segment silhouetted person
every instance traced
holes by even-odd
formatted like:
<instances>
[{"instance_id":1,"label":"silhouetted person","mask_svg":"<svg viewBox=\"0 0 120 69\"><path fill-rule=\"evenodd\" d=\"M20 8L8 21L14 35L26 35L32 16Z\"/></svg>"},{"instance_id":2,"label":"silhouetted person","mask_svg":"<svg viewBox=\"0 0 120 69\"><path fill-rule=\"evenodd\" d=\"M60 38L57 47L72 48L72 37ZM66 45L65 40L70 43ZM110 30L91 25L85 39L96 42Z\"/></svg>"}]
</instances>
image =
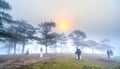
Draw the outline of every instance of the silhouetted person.
<instances>
[{"instance_id":1,"label":"silhouetted person","mask_svg":"<svg viewBox=\"0 0 120 69\"><path fill-rule=\"evenodd\" d=\"M113 53L111 49L110 51L109 48L107 51L108 59L110 59L110 56L114 54Z\"/></svg>"},{"instance_id":2,"label":"silhouetted person","mask_svg":"<svg viewBox=\"0 0 120 69\"><path fill-rule=\"evenodd\" d=\"M77 55L77 59L80 60L81 58L81 51L78 47L75 53Z\"/></svg>"},{"instance_id":3,"label":"silhouetted person","mask_svg":"<svg viewBox=\"0 0 120 69\"><path fill-rule=\"evenodd\" d=\"M43 55L43 50L44 49L40 48L40 56L42 59Z\"/></svg>"},{"instance_id":4,"label":"silhouetted person","mask_svg":"<svg viewBox=\"0 0 120 69\"><path fill-rule=\"evenodd\" d=\"M113 51L111 49L110 51L110 55L113 55Z\"/></svg>"}]
</instances>

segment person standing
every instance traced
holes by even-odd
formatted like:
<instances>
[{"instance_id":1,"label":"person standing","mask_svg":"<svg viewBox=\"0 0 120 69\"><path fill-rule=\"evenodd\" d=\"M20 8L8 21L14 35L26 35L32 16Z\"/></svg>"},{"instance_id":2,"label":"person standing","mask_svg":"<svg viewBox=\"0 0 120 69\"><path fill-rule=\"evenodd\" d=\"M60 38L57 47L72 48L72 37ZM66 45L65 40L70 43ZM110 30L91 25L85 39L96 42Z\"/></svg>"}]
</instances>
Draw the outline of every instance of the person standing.
<instances>
[{"instance_id":1,"label":"person standing","mask_svg":"<svg viewBox=\"0 0 120 69\"><path fill-rule=\"evenodd\" d=\"M75 55L75 59L78 59L77 50L76 48Z\"/></svg>"},{"instance_id":2,"label":"person standing","mask_svg":"<svg viewBox=\"0 0 120 69\"><path fill-rule=\"evenodd\" d=\"M108 60L110 57L110 52L108 48L107 52Z\"/></svg>"},{"instance_id":3,"label":"person standing","mask_svg":"<svg viewBox=\"0 0 120 69\"><path fill-rule=\"evenodd\" d=\"M114 55L113 54L112 50L108 49L107 51L108 59L110 59L110 56Z\"/></svg>"},{"instance_id":4,"label":"person standing","mask_svg":"<svg viewBox=\"0 0 120 69\"><path fill-rule=\"evenodd\" d=\"M113 55L113 51L111 49L110 51L110 55L112 56Z\"/></svg>"},{"instance_id":5,"label":"person standing","mask_svg":"<svg viewBox=\"0 0 120 69\"><path fill-rule=\"evenodd\" d=\"M80 48L77 48L77 51L74 53L77 55L77 59L80 60L81 60L81 52Z\"/></svg>"},{"instance_id":6,"label":"person standing","mask_svg":"<svg viewBox=\"0 0 120 69\"><path fill-rule=\"evenodd\" d=\"M43 50L44 49L40 48L40 58L44 57L43 56Z\"/></svg>"}]
</instances>

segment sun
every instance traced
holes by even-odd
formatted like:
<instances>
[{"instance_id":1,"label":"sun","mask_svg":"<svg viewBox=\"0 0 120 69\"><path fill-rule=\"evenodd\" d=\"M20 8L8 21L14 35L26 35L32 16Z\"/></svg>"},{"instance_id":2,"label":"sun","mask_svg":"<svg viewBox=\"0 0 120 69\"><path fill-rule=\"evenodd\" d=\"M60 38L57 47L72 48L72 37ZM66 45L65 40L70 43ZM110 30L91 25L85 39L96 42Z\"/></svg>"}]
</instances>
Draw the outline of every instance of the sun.
<instances>
[{"instance_id":1,"label":"sun","mask_svg":"<svg viewBox=\"0 0 120 69\"><path fill-rule=\"evenodd\" d=\"M57 23L57 29L62 32L64 32L68 31L69 27L69 23L67 21L63 20L59 21Z\"/></svg>"},{"instance_id":2,"label":"sun","mask_svg":"<svg viewBox=\"0 0 120 69\"><path fill-rule=\"evenodd\" d=\"M67 23L65 22L60 22L60 26L62 30L63 29L67 28Z\"/></svg>"},{"instance_id":3,"label":"sun","mask_svg":"<svg viewBox=\"0 0 120 69\"><path fill-rule=\"evenodd\" d=\"M62 26L61 24L61 28L64 29L65 27L64 23Z\"/></svg>"}]
</instances>

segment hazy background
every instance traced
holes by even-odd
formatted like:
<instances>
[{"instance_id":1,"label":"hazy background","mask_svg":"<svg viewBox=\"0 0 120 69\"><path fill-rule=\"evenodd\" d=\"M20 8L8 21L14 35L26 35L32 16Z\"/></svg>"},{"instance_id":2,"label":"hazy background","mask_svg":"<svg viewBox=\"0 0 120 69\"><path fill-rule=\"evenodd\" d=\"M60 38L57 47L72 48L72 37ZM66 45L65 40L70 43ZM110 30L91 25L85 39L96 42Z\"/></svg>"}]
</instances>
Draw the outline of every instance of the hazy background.
<instances>
[{"instance_id":1,"label":"hazy background","mask_svg":"<svg viewBox=\"0 0 120 69\"><path fill-rule=\"evenodd\" d=\"M120 1L118 0L5 0L8 1L10 3L13 8L11 12L10 12L14 18L18 19L22 19L21 18L26 20L30 23L35 26L39 23L46 21L53 21L57 23L59 19L60 20L66 20L71 26L71 30L70 28L67 32L66 30L65 33L71 33L69 32L75 29L79 29L87 33L87 39L92 39L98 41L103 40L101 39L107 38L111 40L111 45L115 47L116 47L115 53L116 51L117 55L120 51Z\"/></svg>"}]
</instances>

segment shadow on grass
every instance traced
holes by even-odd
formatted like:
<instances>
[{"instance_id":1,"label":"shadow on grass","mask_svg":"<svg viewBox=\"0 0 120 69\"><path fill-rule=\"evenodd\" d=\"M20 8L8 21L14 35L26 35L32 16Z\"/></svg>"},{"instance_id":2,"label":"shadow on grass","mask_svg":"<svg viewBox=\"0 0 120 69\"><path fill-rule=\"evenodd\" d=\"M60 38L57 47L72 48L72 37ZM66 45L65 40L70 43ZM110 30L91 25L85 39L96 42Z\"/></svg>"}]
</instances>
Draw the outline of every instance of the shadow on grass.
<instances>
[{"instance_id":1,"label":"shadow on grass","mask_svg":"<svg viewBox=\"0 0 120 69\"><path fill-rule=\"evenodd\" d=\"M111 63L113 63L117 64L118 62L108 59L99 59L99 61Z\"/></svg>"}]
</instances>

